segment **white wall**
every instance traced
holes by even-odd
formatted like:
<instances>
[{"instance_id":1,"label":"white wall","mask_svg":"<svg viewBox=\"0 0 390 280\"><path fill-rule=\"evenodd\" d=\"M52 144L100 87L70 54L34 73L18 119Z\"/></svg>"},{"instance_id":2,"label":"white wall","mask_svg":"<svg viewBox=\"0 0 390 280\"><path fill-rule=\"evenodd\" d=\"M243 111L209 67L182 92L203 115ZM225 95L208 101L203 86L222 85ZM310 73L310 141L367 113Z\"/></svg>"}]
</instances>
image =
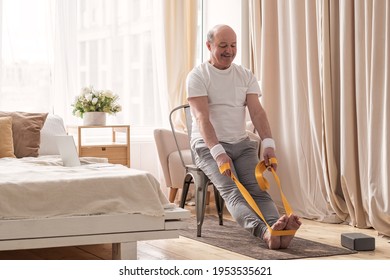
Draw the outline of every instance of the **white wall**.
<instances>
[{"instance_id":1,"label":"white wall","mask_svg":"<svg viewBox=\"0 0 390 280\"><path fill-rule=\"evenodd\" d=\"M153 137L143 137L131 136L130 143L130 161L131 168L148 171L150 173L160 182L161 186L161 190L168 196L168 190L165 186L164 179L159 160L156 146Z\"/></svg>"}]
</instances>

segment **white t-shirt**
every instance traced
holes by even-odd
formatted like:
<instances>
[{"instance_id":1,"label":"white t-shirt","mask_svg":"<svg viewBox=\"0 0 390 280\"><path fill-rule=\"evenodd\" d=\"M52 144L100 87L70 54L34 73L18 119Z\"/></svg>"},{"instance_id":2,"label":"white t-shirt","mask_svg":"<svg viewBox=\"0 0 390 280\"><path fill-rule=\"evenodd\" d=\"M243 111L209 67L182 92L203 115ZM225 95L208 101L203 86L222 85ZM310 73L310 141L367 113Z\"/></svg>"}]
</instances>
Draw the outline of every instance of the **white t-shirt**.
<instances>
[{"instance_id":1,"label":"white t-shirt","mask_svg":"<svg viewBox=\"0 0 390 280\"><path fill-rule=\"evenodd\" d=\"M246 126L246 94L257 94L261 97L261 92L258 82L251 71L239 65L233 64L227 69L223 70L214 67L209 62L205 62L194 68L188 75L186 83L188 98L193 97L208 96L209 114L210 120L215 130L218 141L232 144L240 142L247 137ZM191 141L193 143L202 138L195 118L193 118Z\"/></svg>"}]
</instances>

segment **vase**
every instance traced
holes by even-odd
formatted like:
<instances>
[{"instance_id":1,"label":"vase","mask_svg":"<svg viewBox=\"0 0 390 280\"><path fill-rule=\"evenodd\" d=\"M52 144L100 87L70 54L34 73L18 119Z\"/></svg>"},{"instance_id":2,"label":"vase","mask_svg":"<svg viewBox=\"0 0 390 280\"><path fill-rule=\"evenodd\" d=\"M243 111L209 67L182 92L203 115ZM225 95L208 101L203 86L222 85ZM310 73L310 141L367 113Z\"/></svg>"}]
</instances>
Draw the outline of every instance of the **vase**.
<instances>
[{"instance_id":1,"label":"vase","mask_svg":"<svg viewBox=\"0 0 390 280\"><path fill-rule=\"evenodd\" d=\"M86 126L104 126L106 123L106 113L104 112L85 112L83 116L83 125Z\"/></svg>"}]
</instances>

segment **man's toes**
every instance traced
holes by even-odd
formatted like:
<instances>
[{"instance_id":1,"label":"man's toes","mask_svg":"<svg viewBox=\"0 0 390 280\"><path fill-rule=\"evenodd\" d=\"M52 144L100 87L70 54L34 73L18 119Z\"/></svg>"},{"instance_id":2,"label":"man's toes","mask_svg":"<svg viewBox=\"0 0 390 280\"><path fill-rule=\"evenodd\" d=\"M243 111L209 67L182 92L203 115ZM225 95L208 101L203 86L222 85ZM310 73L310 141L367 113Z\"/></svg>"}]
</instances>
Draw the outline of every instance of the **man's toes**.
<instances>
[{"instance_id":1,"label":"man's toes","mask_svg":"<svg viewBox=\"0 0 390 280\"><path fill-rule=\"evenodd\" d=\"M291 214L289 217L288 222L286 224L286 229L298 229L302 223L301 222L299 219L299 217L295 215Z\"/></svg>"}]
</instances>

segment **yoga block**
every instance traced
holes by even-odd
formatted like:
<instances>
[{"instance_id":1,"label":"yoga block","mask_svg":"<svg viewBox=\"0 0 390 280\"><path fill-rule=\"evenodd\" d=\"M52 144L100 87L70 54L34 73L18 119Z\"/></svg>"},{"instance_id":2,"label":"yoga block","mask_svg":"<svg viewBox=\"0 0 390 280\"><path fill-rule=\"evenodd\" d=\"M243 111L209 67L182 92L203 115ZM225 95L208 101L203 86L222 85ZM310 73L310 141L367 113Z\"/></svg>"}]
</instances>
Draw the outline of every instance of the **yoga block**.
<instances>
[{"instance_id":1,"label":"yoga block","mask_svg":"<svg viewBox=\"0 0 390 280\"><path fill-rule=\"evenodd\" d=\"M375 238L372 237L361 233L344 233L342 234L341 235L341 245L345 247L353 250L362 251L368 251L375 250Z\"/></svg>"}]
</instances>

